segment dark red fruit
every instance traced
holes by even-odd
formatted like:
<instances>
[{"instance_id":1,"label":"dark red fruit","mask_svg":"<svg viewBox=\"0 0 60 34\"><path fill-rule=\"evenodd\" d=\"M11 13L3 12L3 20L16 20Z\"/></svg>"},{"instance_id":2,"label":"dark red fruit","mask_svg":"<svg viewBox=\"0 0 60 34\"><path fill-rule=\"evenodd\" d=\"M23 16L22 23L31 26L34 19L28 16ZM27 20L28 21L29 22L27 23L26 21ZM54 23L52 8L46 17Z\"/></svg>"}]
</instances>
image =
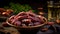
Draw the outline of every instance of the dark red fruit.
<instances>
[{"instance_id":1,"label":"dark red fruit","mask_svg":"<svg viewBox=\"0 0 60 34\"><path fill-rule=\"evenodd\" d=\"M46 24L51 25L55 24L53 23L55 22L49 22Z\"/></svg>"},{"instance_id":2,"label":"dark red fruit","mask_svg":"<svg viewBox=\"0 0 60 34\"><path fill-rule=\"evenodd\" d=\"M10 26L5 22L4 23L3 21L2 26L6 27Z\"/></svg>"},{"instance_id":3,"label":"dark red fruit","mask_svg":"<svg viewBox=\"0 0 60 34\"><path fill-rule=\"evenodd\" d=\"M14 24L14 25L19 26L21 25L21 22L20 21L16 21Z\"/></svg>"},{"instance_id":4,"label":"dark red fruit","mask_svg":"<svg viewBox=\"0 0 60 34\"><path fill-rule=\"evenodd\" d=\"M35 22L34 25L40 25L40 23L39 22Z\"/></svg>"},{"instance_id":5,"label":"dark red fruit","mask_svg":"<svg viewBox=\"0 0 60 34\"><path fill-rule=\"evenodd\" d=\"M28 24L31 23L31 19L25 19L23 20L21 21Z\"/></svg>"}]
</instances>

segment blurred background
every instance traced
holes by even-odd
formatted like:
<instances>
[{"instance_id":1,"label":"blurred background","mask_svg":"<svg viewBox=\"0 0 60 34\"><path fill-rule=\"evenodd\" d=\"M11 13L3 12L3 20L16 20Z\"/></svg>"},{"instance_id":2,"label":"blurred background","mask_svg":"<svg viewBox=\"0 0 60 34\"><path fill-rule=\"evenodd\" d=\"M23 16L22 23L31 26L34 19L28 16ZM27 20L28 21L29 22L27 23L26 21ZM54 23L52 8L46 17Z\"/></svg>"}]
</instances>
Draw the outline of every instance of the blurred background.
<instances>
[{"instance_id":1,"label":"blurred background","mask_svg":"<svg viewBox=\"0 0 60 34\"><path fill-rule=\"evenodd\" d=\"M60 19L60 0L0 0L0 8L2 8L6 6L10 6L9 5L11 2L16 3L22 4L26 4L32 7L33 10L37 10L34 12L38 14L41 12L45 14L43 15L49 20L52 18L56 19Z\"/></svg>"}]
</instances>

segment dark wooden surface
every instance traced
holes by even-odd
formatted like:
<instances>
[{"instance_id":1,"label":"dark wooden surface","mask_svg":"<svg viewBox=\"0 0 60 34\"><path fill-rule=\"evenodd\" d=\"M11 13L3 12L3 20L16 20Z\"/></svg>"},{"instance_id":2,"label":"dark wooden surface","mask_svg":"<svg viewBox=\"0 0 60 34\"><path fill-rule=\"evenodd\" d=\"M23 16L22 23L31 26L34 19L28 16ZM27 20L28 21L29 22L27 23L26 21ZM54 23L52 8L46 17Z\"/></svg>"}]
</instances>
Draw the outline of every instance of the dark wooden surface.
<instances>
[{"instance_id":1,"label":"dark wooden surface","mask_svg":"<svg viewBox=\"0 0 60 34\"><path fill-rule=\"evenodd\" d=\"M3 34L5 33L6 34L21 34L16 28L12 27L3 27L1 23L0 24L0 34L4 33ZM49 30L48 30L44 32L43 33L40 29L36 34L60 34L60 25L56 25L58 24L54 25L57 29L57 32L53 32L55 31L51 29L50 28L50 27L51 26L47 25L43 27L48 28L50 29ZM53 28L52 26L51 28ZM24 34L25 34L25 33L24 32ZM32 32L32 34L33 34L33 33Z\"/></svg>"},{"instance_id":2,"label":"dark wooden surface","mask_svg":"<svg viewBox=\"0 0 60 34\"><path fill-rule=\"evenodd\" d=\"M0 24L0 34L20 34L20 32L18 32L18 30L12 27L3 27L1 23Z\"/></svg>"}]
</instances>

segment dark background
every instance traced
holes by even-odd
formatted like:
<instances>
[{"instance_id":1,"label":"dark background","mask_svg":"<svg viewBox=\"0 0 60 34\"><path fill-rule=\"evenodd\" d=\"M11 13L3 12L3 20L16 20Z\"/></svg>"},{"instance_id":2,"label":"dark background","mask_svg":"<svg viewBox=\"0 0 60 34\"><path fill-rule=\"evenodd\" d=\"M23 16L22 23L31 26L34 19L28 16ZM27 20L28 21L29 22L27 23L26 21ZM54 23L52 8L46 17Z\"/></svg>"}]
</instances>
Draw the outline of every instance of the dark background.
<instances>
[{"instance_id":1,"label":"dark background","mask_svg":"<svg viewBox=\"0 0 60 34\"><path fill-rule=\"evenodd\" d=\"M29 4L33 9L38 10L37 8L42 7L45 13L46 12L47 13L48 12L47 9L47 1L51 1L49 0L0 0L0 8L5 6L9 6L10 1L11 2L23 4ZM56 2L59 0L52 0Z\"/></svg>"},{"instance_id":2,"label":"dark background","mask_svg":"<svg viewBox=\"0 0 60 34\"><path fill-rule=\"evenodd\" d=\"M0 0L0 8L6 6L8 6L10 2L18 3L23 4L29 4L33 9L37 10L38 7L43 7L46 12L47 12L46 9L47 9L47 5L46 0Z\"/></svg>"}]
</instances>

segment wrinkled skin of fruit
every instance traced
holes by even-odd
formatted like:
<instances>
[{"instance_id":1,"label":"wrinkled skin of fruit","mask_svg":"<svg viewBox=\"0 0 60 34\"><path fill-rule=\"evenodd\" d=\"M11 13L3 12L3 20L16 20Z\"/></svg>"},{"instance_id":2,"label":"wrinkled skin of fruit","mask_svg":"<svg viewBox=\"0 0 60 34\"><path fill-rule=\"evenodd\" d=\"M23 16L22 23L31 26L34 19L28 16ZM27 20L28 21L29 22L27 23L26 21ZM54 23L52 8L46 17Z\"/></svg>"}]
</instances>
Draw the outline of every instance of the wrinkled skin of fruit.
<instances>
[{"instance_id":1,"label":"wrinkled skin of fruit","mask_svg":"<svg viewBox=\"0 0 60 34\"><path fill-rule=\"evenodd\" d=\"M30 12L21 12L16 15L10 17L9 20L10 21L12 21L10 23L17 26L21 26L20 25L24 27L25 26L34 26L39 25L44 23L43 20L43 18L38 16L32 12L28 11Z\"/></svg>"}]
</instances>

